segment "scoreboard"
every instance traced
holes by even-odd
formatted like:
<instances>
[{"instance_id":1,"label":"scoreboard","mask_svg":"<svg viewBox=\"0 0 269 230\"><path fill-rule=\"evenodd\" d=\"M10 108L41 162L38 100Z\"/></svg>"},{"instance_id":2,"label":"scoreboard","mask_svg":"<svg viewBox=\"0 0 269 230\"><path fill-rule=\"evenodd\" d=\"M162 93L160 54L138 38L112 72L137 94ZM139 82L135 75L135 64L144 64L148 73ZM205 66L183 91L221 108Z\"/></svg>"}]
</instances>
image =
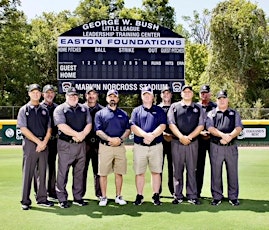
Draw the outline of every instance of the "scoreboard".
<instances>
[{"instance_id":1,"label":"scoreboard","mask_svg":"<svg viewBox=\"0 0 269 230\"><path fill-rule=\"evenodd\" d=\"M78 91L84 92L88 87L92 86L96 87L99 91L106 91L112 89L116 89L121 92L130 93L138 93L145 85L150 85L154 91L160 91L164 86L170 85L174 92L180 92L181 87L184 83L184 50L185 42L184 38L168 29L153 23L129 19L109 19L87 23L66 32L58 37L58 56L57 60L58 70L57 74L59 92L64 93L66 89L72 85L76 87Z\"/></svg>"}]
</instances>

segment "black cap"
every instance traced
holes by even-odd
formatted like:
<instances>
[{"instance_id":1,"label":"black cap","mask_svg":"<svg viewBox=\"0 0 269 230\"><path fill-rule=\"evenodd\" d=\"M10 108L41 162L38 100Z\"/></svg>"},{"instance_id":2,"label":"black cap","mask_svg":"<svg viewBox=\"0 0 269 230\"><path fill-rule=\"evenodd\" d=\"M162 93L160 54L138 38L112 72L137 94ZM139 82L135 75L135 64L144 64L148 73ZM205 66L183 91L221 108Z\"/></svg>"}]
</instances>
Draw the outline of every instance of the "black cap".
<instances>
[{"instance_id":1,"label":"black cap","mask_svg":"<svg viewBox=\"0 0 269 230\"><path fill-rule=\"evenodd\" d=\"M161 93L166 92L164 91L172 92L171 88L168 86L167 86L163 87L163 89L161 91Z\"/></svg>"},{"instance_id":2,"label":"black cap","mask_svg":"<svg viewBox=\"0 0 269 230\"><path fill-rule=\"evenodd\" d=\"M193 91L192 88L193 87L189 85L185 85L182 87L182 91L184 91L186 89L191 89L189 90Z\"/></svg>"},{"instance_id":3,"label":"black cap","mask_svg":"<svg viewBox=\"0 0 269 230\"><path fill-rule=\"evenodd\" d=\"M218 99L221 98L227 98L228 96L226 91L224 90L222 90L217 93L217 97Z\"/></svg>"},{"instance_id":4,"label":"black cap","mask_svg":"<svg viewBox=\"0 0 269 230\"><path fill-rule=\"evenodd\" d=\"M208 85L203 85L200 89L200 93L209 93L210 91L210 86Z\"/></svg>"},{"instance_id":5,"label":"black cap","mask_svg":"<svg viewBox=\"0 0 269 230\"><path fill-rule=\"evenodd\" d=\"M88 93L93 91L94 92L98 93L95 87L90 87L86 89L86 94L88 94Z\"/></svg>"},{"instance_id":6,"label":"black cap","mask_svg":"<svg viewBox=\"0 0 269 230\"><path fill-rule=\"evenodd\" d=\"M54 87L53 86L48 84L49 85L45 85L43 88L43 93L45 93L50 90L54 91Z\"/></svg>"},{"instance_id":7,"label":"black cap","mask_svg":"<svg viewBox=\"0 0 269 230\"><path fill-rule=\"evenodd\" d=\"M78 93L75 87L69 87L66 91L66 95L78 95Z\"/></svg>"},{"instance_id":8,"label":"black cap","mask_svg":"<svg viewBox=\"0 0 269 230\"><path fill-rule=\"evenodd\" d=\"M28 86L28 92L30 92L34 90L39 90L41 93L41 87L37 84L32 84Z\"/></svg>"},{"instance_id":9,"label":"black cap","mask_svg":"<svg viewBox=\"0 0 269 230\"><path fill-rule=\"evenodd\" d=\"M109 95L113 94L118 97L119 95L117 90L115 89L111 89L113 90L109 90L107 93L107 96L111 96Z\"/></svg>"}]
</instances>

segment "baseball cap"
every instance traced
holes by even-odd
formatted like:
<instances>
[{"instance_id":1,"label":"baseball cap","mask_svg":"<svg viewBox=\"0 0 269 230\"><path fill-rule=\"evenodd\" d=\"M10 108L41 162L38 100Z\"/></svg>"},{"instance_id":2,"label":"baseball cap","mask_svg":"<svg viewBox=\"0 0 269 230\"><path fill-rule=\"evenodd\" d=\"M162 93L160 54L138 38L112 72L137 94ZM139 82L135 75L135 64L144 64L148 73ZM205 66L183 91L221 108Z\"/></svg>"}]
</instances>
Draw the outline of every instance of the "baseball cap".
<instances>
[{"instance_id":1,"label":"baseball cap","mask_svg":"<svg viewBox=\"0 0 269 230\"><path fill-rule=\"evenodd\" d=\"M200 89L200 93L209 93L210 91L210 86L208 85L203 85Z\"/></svg>"},{"instance_id":2,"label":"baseball cap","mask_svg":"<svg viewBox=\"0 0 269 230\"><path fill-rule=\"evenodd\" d=\"M48 84L49 85L45 85L43 88L43 93L45 93L50 90L54 91L54 87L53 86Z\"/></svg>"},{"instance_id":3,"label":"baseball cap","mask_svg":"<svg viewBox=\"0 0 269 230\"><path fill-rule=\"evenodd\" d=\"M228 96L227 97L227 92L224 90L222 90L217 93L217 97L218 99L221 98L227 98Z\"/></svg>"},{"instance_id":4,"label":"baseball cap","mask_svg":"<svg viewBox=\"0 0 269 230\"><path fill-rule=\"evenodd\" d=\"M143 88L142 87L141 94L143 95L145 93L153 94L153 91L151 87L147 86Z\"/></svg>"},{"instance_id":5,"label":"baseball cap","mask_svg":"<svg viewBox=\"0 0 269 230\"><path fill-rule=\"evenodd\" d=\"M78 93L75 87L69 87L66 91L66 95L78 95Z\"/></svg>"},{"instance_id":6,"label":"baseball cap","mask_svg":"<svg viewBox=\"0 0 269 230\"><path fill-rule=\"evenodd\" d=\"M32 84L28 86L28 92L30 92L34 90L39 90L41 93L41 87L37 84Z\"/></svg>"},{"instance_id":7,"label":"baseball cap","mask_svg":"<svg viewBox=\"0 0 269 230\"><path fill-rule=\"evenodd\" d=\"M168 86L167 86L163 87L163 89L161 90L161 94L162 93L166 91L172 92L170 87Z\"/></svg>"},{"instance_id":8,"label":"baseball cap","mask_svg":"<svg viewBox=\"0 0 269 230\"><path fill-rule=\"evenodd\" d=\"M119 95L117 90L113 89L112 89L107 92L107 96L111 96L109 95L113 94L118 97Z\"/></svg>"},{"instance_id":9,"label":"baseball cap","mask_svg":"<svg viewBox=\"0 0 269 230\"><path fill-rule=\"evenodd\" d=\"M189 85L185 85L182 87L182 91L184 91L186 89L191 89L189 90L193 91L192 88L193 87Z\"/></svg>"},{"instance_id":10,"label":"baseball cap","mask_svg":"<svg viewBox=\"0 0 269 230\"><path fill-rule=\"evenodd\" d=\"M93 91L97 93L97 91L95 87L90 87L86 89L86 94L88 94L88 93Z\"/></svg>"}]
</instances>

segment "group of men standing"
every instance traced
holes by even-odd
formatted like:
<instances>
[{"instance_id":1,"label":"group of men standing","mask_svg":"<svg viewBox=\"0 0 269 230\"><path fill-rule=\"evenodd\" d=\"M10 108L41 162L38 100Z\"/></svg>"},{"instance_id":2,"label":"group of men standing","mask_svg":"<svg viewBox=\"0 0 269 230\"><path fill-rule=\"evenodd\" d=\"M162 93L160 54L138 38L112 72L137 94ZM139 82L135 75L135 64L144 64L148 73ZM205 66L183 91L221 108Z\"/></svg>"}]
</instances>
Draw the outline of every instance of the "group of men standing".
<instances>
[{"instance_id":1,"label":"group of men standing","mask_svg":"<svg viewBox=\"0 0 269 230\"><path fill-rule=\"evenodd\" d=\"M122 196L123 175L127 173L127 160L124 142L129 136L130 132L134 133L133 164L137 194L133 205L142 205L144 197L145 174L148 166L151 173L152 189L152 200L154 205L161 205L160 196L162 192L162 174L165 157L167 158L168 174L168 187L171 194L174 198L173 204L182 204L185 196L189 203L199 205L203 182L206 152L209 152L211 168L211 190L213 198L211 205L219 205L223 199L222 166L224 161L226 165L228 178L228 194L229 202L233 205L239 205L238 196L238 152L235 140L243 128L239 113L229 108L227 95L226 91L220 91L217 96L217 104L210 101L210 88L207 84L201 87L199 104L193 102L194 93L192 87L188 85L183 86L180 101L172 104L172 90L166 86L161 92L162 101L158 106L154 104L154 92L150 87L146 87L141 90L142 104L133 109L130 119L126 112L118 107L119 99L119 94L117 90L109 90L106 95L107 106L103 107L98 102L98 93L95 88L88 88L85 94L86 102L83 104L79 103L79 94L73 86L68 89L65 96L66 101L59 105L54 103L55 92L53 86L47 84L42 91L38 84L33 84L28 87L29 102L20 109L18 116L18 125L24 137L23 142L23 188L21 204L23 210L28 210L31 206L30 194L32 180L34 176L37 205L49 207L54 205L47 197L58 199L60 208L69 208L67 188L68 176L71 165L73 169L73 204L83 206L87 204L83 198L86 192L89 162L92 161L95 193L99 200L99 206L106 206L108 201L106 192L107 188L108 174L114 173L116 190L115 203L123 206L127 203ZM183 195L184 179L183 175L186 168L186 195ZM55 163L58 152L58 163L57 178ZM46 180L46 172L48 166L48 180ZM39 102L42 95L45 101Z\"/></svg>"}]
</instances>

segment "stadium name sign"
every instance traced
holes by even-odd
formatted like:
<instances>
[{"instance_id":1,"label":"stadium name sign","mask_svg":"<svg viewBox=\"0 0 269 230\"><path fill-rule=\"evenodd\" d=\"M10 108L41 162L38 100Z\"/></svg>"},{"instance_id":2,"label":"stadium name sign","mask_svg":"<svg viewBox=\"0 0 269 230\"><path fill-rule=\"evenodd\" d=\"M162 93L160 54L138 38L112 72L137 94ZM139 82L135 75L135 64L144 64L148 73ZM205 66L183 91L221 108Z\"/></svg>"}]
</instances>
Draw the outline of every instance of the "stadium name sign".
<instances>
[{"instance_id":1,"label":"stadium name sign","mask_svg":"<svg viewBox=\"0 0 269 230\"><path fill-rule=\"evenodd\" d=\"M74 85L82 94L90 86L94 86L100 91L106 91L114 88L122 92L129 93L136 93L140 91L143 86L150 85L154 90L159 91L166 85L171 86L174 92L180 92L181 88L184 83L185 47L185 41L183 37L162 26L153 23L129 19L107 19L87 23L72 29L64 33L58 37L57 64L58 68L57 75L59 92L64 93L69 86Z\"/></svg>"}]
</instances>

